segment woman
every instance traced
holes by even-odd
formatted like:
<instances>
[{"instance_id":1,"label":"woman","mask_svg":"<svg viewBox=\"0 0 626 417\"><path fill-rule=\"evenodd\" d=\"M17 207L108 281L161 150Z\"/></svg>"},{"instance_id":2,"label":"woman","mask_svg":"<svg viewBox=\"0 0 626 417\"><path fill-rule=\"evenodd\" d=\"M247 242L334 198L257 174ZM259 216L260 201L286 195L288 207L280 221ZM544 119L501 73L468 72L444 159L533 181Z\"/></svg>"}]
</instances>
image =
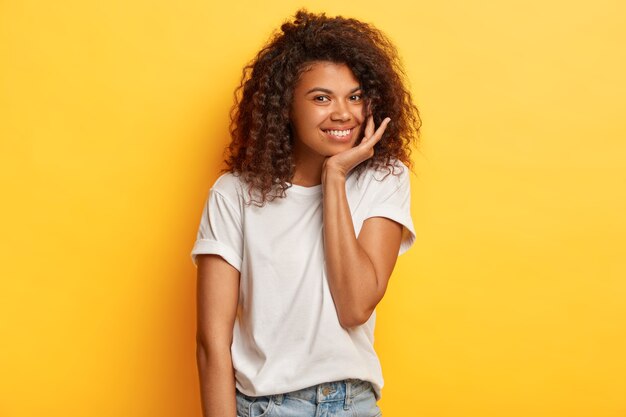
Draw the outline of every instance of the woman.
<instances>
[{"instance_id":1,"label":"woman","mask_svg":"<svg viewBox=\"0 0 626 417\"><path fill-rule=\"evenodd\" d=\"M406 86L395 48L380 31L358 20L311 14L302 10L277 33L245 69L232 115L231 136L226 172L213 185L206 202L192 256L198 268L198 310L197 355L204 417L269 416L313 417L319 415L375 417L381 415L376 402L381 397L382 373L373 345L375 308L384 294L398 255L407 250L414 240L408 171L410 147L418 136L420 119Z\"/></svg>"}]
</instances>

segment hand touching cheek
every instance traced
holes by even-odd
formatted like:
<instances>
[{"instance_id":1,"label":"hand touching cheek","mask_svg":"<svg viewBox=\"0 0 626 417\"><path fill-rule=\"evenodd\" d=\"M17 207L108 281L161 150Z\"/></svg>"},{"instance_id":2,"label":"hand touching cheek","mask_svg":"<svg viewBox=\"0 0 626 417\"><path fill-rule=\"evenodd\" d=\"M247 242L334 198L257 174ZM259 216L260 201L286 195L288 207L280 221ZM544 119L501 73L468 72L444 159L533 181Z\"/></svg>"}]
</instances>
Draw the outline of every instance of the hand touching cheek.
<instances>
[{"instance_id":1,"label":"hand touching cheek","mask_svg":"<svg viewBox=\"0 0 626 417\"><path fill-rule=\"evenodd\" d=\"M374 123L373 116L370 115L367 120L363 138L360 143L356 146L332 156L325 160L322 176L323 183L327 174L337 174L345 177L354 167L374 156L374 147L381 139L386 128L390 121L388 117L384 119L378 128L374 130Z\"/></svg>"}]
</instances>

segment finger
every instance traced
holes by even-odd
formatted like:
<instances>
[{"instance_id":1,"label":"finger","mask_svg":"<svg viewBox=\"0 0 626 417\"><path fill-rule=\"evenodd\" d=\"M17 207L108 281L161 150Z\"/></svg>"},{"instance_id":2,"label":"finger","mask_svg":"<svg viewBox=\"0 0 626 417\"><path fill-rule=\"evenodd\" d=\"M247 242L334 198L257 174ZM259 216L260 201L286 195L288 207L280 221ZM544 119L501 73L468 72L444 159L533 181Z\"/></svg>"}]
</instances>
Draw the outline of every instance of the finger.
<instances>
[{"instance_id":1,"label":"finger","mask_svg":"<svg viewBox=\"0 0 626 417\"><path fill-rule=\"evenodd\" d=\"M368 139L368 144L372 146L374 146L382 137L385 130L391 119L388 117L386 117L373 135L372 134L369 141Z\"/></svg>"},{"instance_id":2,"label":"finger","mask_svg":"<svg viewBox=\"0 0 626 417\"><path fill-rule=\"evenodd\" d=\"M370 115L367 120L366 126L364 132L364 137L362 141L367 141L374 133L374 127L375 127L374 123L373 116Z\"/></svg>"}]
</instances>

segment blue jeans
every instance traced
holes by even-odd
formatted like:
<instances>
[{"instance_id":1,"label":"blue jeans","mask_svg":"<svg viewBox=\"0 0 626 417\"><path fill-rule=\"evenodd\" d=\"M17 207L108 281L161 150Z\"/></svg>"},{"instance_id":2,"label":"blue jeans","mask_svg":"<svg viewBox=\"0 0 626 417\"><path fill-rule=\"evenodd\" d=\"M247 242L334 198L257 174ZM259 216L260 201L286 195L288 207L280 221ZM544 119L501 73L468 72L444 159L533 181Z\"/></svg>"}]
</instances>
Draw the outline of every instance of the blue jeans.
<instances>
[{"instance_id":1,"label":"blue jeans","mask_svg":"<svg viewBox=\"0 0 626 417\"><path fill-rule=\"evenodd\" d=\"M381 409L377 406L374 392L370 383L356 379L346 379L346 380L324 383L288 393L254 397L244 394L236 389L237 417L382 417Z\"/></svg>"}]
</instances>

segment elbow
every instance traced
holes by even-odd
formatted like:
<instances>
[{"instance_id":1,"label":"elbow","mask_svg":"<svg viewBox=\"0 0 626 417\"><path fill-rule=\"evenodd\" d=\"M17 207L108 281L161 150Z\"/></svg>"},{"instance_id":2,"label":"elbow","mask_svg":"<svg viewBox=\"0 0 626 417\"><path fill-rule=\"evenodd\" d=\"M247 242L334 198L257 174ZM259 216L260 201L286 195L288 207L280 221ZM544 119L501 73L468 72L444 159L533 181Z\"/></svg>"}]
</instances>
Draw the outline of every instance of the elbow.
<instances>
[{"instance_id":1,"label":"elbow","mask_svg":"<svg viewBox=\"0 0 626 417\"><path fill-rule=\"evenodd\" d=\"M373 313L373 309L367 309L365 310L355 311L339 315L339 320L340 324L343 328L348 329L360 326L366 323L369 319Z\"/></svg>"},{"instance_id":2,"label":"elbow","mask_svg":"<svg viewBox=\"0 0 626 417\"><path fill-rule=\"evenodd\" d=\"M196 332L196 353L198 354L207 352L208 348L207 338L203 335L198 332L197 334Z\"/></svg>"},{"instance_id":3,"label":"elbow","mask_svg":"<svg viewBox=\"0 0 626 417\"><path fill-rule=\"evenodd\" d=\"M221 357L230 356L231 352L230 347L231 342L225 341L221 342L218 340L214 340L208 341L207 337L200 337L200 335L197 335L196 340L196 358L198 362L207 362L210 358L215 357Z\"/></svg>"},{"instance_id":4,"label":"elbow","mask_svg":"<svg viewBox=\"0 0 626 417\"><path fill-rule=\"evenodd\" d=\"M206 375L208 371L212 373L218 370L226 370L232 368L232 356L229 348L223 347L217 347L200 343L198 343L196 350L196 366L201 375Z\"/></svg>"},{"instance_id":5,"label":"elbow","mask_svg":"<svg viewBox=\"0 0 626 417\"><path fill-rule=\"evenodd\" d=\"M198 337L197 336L196 343L196 358L199 364L200 363L204 363L207 361L207 357L208 349L206 344Z\"/></svg>"},{"instance_id":6,"label":"elbow","mask_svg":"<svg viewBox=\"0 0 626 417\"><path fill-rule=\"evenodd\" d=\"M209 359L207 352L206 346L199 342L196 345L196 364L198 368L201 372L205 372L208 367Z\"/></svg>"}]
</instances>

